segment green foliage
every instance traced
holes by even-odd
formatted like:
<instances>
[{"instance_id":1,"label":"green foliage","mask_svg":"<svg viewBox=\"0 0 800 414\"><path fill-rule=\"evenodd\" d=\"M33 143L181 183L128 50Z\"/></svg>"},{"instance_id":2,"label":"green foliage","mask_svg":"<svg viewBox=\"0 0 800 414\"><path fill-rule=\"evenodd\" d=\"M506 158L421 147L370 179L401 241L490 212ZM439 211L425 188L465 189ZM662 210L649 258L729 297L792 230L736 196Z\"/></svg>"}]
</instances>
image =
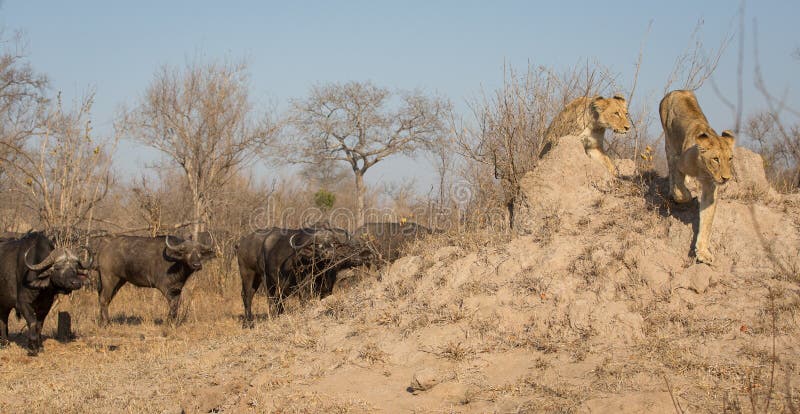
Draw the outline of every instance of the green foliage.
<instances>
[{"instance_id":1,"label":"green foliage","mask_svg":"<svg viewBox=\"0 0 800 414\"><path fill-rule=\"evenodd\" d=\"M319 189L314 195L314 202L315 206L325 211L330 210L333 206L335 204L336 198L335 194L325 189Z\"/></svg>"}]
</instances>

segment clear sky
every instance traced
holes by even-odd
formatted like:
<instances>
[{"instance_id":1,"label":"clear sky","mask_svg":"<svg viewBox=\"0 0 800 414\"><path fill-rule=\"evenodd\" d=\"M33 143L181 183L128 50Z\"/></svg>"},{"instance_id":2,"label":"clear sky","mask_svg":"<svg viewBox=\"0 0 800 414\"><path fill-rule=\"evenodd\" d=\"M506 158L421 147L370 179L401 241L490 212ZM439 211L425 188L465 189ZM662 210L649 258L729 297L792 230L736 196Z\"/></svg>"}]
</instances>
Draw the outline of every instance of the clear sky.
<instances>
[{"instance_id":1,"label":"clear sky","mask_svg":"<svg viewBox=\"0 0 800 414\"><path fill-rule=\"evenodd\" d=\"M503 2L437 1L260 2L250 1L66 1L0 0L0 24L8 30L24 30L29 58L36 70L49 76L54 90L61 90L68 99L93 87L97 92L93 118L98 131L108 130L118 105L131 104L143 93L157 68L164 64L178 65L195 56L246 58L250 65L253 99L264 108L269 104L285 107L288 99L305 97L311 85L332 81L369 80L387 88L420 88L449 97L458 106L481 91L496 88L502 81L504 62L523 70L528 62L562 68L587 60L600 62L621 73L620 83L629 89L641 42L646 41L638 97L657 103L676 57L689 45L691 32L702 19L701 39L709 49L719 45L724 36L736 32L738 1L507 1ZM796 109L800 104L800 60L791 55L800 45L800 30L797 25L800 1L762 1L746 3L747 43L745 51L745 113L765 106L752 86L752 19L757 20L761 63L769 85L781 93L788 88L789 101ZM422 191L431 184L431 170L422 163L409 169L409 161L387 162L368 174L368 182L416 178ZM697 93L713 127L719 130L732 127L732 116L707 85ZM137 174L154 155L135 144L125 143L115 158L124 175ZM714 76L721 88L733 91L736 83L737 40L733 40ZM650 20L653 27L645 39ZM276 171L259 169L270 175Z\"/></svg>"}]
</instances>

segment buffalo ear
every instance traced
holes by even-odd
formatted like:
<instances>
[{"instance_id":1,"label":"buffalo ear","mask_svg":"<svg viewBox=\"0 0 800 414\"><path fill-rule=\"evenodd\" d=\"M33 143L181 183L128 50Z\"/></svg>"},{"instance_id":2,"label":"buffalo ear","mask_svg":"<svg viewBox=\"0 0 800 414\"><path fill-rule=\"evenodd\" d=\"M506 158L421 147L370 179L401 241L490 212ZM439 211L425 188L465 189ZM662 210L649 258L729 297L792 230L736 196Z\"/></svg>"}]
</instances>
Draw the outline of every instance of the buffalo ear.
<instances>
[{"instance_id":1,"label":"buffalo ear","mask_svg":"<svg viewBox=\"0 0 800 414\"><path fill-rule=\"evenodd\" d=\"M165 247L164 250L164 254L167 259L174 261L179 261L183 259L183 256L178 251Z\"/></svg>"},{"instance_id":2,"label":"buffalo ear","mask_svg":"<svg viewBox=\"0 0 800 414\"><path fill-rule=\"evenodd\" d=\"M36 272L30 271L28 272L28 276L26 280L28 286L38 289L42 289L46 288L50 285L51 281L50 276L52 272L49 269L45 271L37 274Z\"/></svg>"}]
</instances>

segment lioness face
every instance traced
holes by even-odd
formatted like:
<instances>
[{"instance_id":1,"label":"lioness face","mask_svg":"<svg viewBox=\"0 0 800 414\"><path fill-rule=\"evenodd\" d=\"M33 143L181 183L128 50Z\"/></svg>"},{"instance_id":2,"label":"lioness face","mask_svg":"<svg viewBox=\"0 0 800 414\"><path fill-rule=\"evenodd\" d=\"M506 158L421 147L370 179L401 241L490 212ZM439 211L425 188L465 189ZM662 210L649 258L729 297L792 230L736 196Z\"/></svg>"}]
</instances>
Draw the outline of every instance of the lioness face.
<instances>
[{"instance_id":1,"label":"lioness face","mask_svg":"<svg viewBox=\"0 0 800 414\"><path fill-rule=\"evenodd\" d=\"M700 157L704 167L713 180L718 184L723 184L729 180L732 176L732 157L735 138L731 132L726 130L722 132L722 136L717 136L713 131L701 133L696 139Z\"/></svg>"},{"instance_id":2,"label":"lioness face","mask_svg":"<svg viewBox=\"0 0 800 414\"><path fill-rule=\"evenodd\" d=\"M592 103L592 109L597 113L597 121L599 125L604 128L610 128L616 133L625 133L630 130L631 126L628 114L627 103L625 99L620 95L616 95L611 98L598 97L594 99Z\"/></svg>"}]
</instances>

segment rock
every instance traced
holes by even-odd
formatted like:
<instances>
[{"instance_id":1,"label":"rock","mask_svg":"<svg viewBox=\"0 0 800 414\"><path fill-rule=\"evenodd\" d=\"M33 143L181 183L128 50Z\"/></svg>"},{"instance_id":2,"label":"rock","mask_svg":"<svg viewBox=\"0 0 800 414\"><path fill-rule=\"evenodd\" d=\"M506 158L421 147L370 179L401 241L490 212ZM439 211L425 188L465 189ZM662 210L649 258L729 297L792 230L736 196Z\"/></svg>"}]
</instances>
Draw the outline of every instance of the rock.
<instances>
[{"instance_id":1,"label":"rock","mask_svg":"<svg viewBox=\"0 0 800 414\"><path fill-rule=\"evenodd\" d=\"M691 290L699 294L705 293L711 284L712 276L715 280L719 278L715 276L715 272L712 267L704 264L695 264L683 270L672 282L672 288L682 288Z\"/></svg>"},{"instance_id":2,"label":"rock","mask_svg":"<svg viewBox=\"0 0 800 414\"><path fill-rule=\"evenodd\" d=\"M419 256L407 256L399 259L392 263L382 280L385 282L390 282L410 277L419 272L423 264L423 259Z\"/></svg>"},{"instance_id":3,"label":"rock","mask_svg":"<svg viewBox=\"0 0 800 414\"><path fill-rule=\"evenodd\" d=\"M670 275L667 270L648 260L638 263L638 270L642 279L654 293L661 293L669 291L670 283Z\"/></svg>"},{"instance_id":4,"label":"rock","mask_svg":"<svg viewBox=\"0 0 800 414\"><path fill-rule=\"evenodd\" d=\"M414 373L409 387L408 391L416 394L423 391L427 391L439 384L442 380L441 374L436 370L432 368L425 368Z\"/></svg>"},{"instance_id":5,"label":"rock","mask_svg":"<svg viewBox=\"0 0 800 414\"><path fill-rule=\"evenodd\" d=\"M689 280L690 282L690 289L694 290L697 293L704 293L708 288L710 284L710 275L706 272L693 272L690 276Z\"/></svg>"},{"instance_id":6,"label":"rock","mask_svg":"<svg viewBox=\"0 0 800 414\"><path fill-rule=\"evenodd\" d=\"M588 331L591 327L590 315L594 310L596 301L583 297L576 300L569 305L568 315L570 327L577 332L583 332Z\"/></svg>"},{"instance_id":7,"label":"rock","mask_svg":"<svg viewBox=\"0 0 800 414\"><path fill-rule=\"evenodd\" d=\"M734 177L730 182L720 187L719 194L725 197L760 198L769 200L779 195L771 188L765 173L763 158L760 155L744 147L734 147L734 158L733 167Z\"/></svg>"}]
</instances>

